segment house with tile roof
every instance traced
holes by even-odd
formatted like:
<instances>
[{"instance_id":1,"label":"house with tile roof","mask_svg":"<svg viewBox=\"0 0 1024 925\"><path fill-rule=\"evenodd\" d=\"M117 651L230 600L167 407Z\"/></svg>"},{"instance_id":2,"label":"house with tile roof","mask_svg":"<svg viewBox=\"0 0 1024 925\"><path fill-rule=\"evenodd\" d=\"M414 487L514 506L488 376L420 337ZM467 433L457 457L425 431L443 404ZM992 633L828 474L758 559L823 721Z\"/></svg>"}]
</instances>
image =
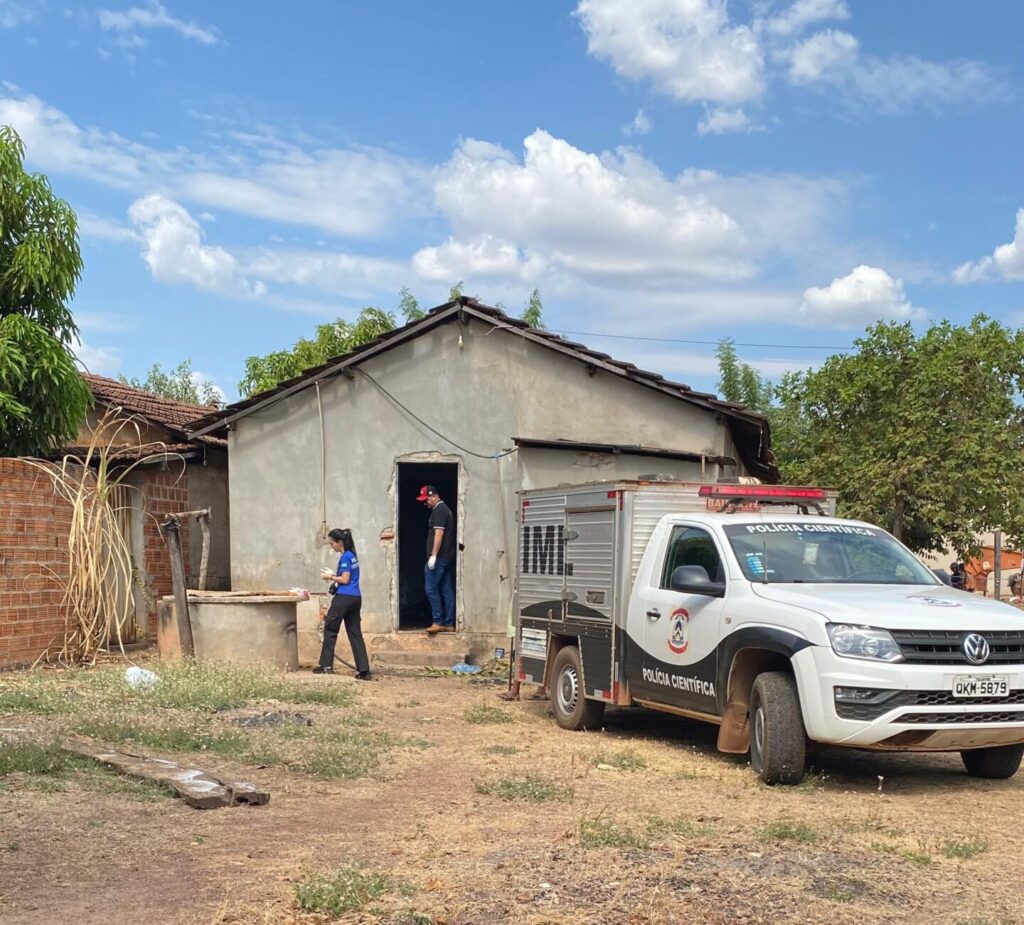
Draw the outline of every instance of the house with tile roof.
<instances>
[{"instance_id":1,"label":"house with tile roof","mask_svg":"<svg viewBox=\"0 0 1024 925\"><path fill-rule=\"evenodd\" d=\"M217 436L192 437L184 425L217 409L167 399L101 376L84 374L95 403L79 430L75 445L53 454L52 459L83 456L108 410L115 409L132 424L117 431L112 464L129 470L114 492L113 505L132 554L136 580L131 590L135 619L125 630L126 643L156 637L156 600L172 591L168 553L159 526L169 513L210 508L210 542L207 589L226 590L230 582L227 440ZM44 474L23 459L0 459L0 668L33 662L65 632L60 577L70 569L66 547L71 521L70 507L52 491ZM183 524L182 535L189 587L195 587L200 568L202 536L194 524Z\"/></svg>"},{"instance_id":2,"label":"house with tile roof","mask_svg":"<svg viewBox=\"0 0 1024 925\"><path fill-rule=\"evenodd\" d=\"M779 481L763 416L522 322L470 298L458 298L428 312L426 316L270 390L211 413L188 427L193 438L226 437L229 443L232 590L302 587L323 591L319 570L336 562L325 540L328 529L347 526L354 532L361 569L363 624L371 650L393 652L411 633L420 636L432 618L423 588L428 513L417 499L422 485L434 485L454 512L460 547L457 556L457 645L483 652L504 643L511 607L517 545L518 492L523 489L608 480L665 479L713 481L720 477L753 476L768 482Z\"/></svg>"}]
</instances>

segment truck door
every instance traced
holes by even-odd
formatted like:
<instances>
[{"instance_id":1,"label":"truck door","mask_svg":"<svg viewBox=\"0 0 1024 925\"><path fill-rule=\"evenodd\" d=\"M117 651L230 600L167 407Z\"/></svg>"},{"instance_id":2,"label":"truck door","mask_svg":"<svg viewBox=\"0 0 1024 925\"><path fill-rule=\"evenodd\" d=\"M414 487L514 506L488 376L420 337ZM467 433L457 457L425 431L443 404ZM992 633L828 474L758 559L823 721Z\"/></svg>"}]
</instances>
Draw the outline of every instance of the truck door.
<instances>
[{"instance_id":1,"label":"truck door","mask_svg":"<svg viewBox=\"0 0 1024 925\"><path fill-rule=\"evenodd\" d=\"M654 562L648 572L639 574L636 594L631 604L631 633L629 683L633 699L645 700L712 715L719 714L715 687L717 679L717 646L724 599L673 591L669 586L672 572L681 565L698 565L704 567L712 581L726 580L724 566L714 538L702 527L677 524L673 527L660 562Z\"/></svg>"}]
</instances>

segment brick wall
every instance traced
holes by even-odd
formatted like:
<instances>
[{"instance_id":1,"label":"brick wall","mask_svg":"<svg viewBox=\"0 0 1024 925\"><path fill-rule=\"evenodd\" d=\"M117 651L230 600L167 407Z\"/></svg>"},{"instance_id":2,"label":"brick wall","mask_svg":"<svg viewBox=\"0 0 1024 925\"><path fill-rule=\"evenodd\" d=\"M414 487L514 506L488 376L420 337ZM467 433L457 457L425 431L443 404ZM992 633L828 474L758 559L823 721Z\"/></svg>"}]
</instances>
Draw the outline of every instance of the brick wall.
<instances>
[{"instance_id":1,"label":"brick wall","mask_svg":"<svg viewBox=\"0 0 1024 925\"><path fill-rule=\"evenodd\" d=\"M138 474L132 481L140 490L144 499L143 538L144 562L148 595L151 602L145 627L141 627L149 638L156 638L156 602L161 596L173 594L169 553L158 526L171 514L190 510L187 478L182 475L180 465L175 465L166 470L161 470L156 467L140 467L135 470ZM183 520L180 530L187 586L192 586L189 570L189 524Z\"/></svg>"},{"instance_id":2,"label":"brick wall","mask_svg":"<svg viewBox=\"0 0 1024 925\"><path fill-rule=\"evenodd\" d=\"M64 637L64 620L60 607L62 587L50 577L51 572L66 576L68 567L67 542L71 520L71 507L54 493L51 480L37 469L18 459L0 458L0 668L33 662L48 646Z\"/></svg>"},{"instance_id":3,"label":"brick wall","mask_svg":"<svg viewBox=\"0 0 1024 925\"><path fill-rule=\"evenodd\" d=\"M41 472L20 459L0 458L0 669L34 662L54 642L59 643L64 633L64 616L61 610L62 586L52 575L66 576L68 568L67 541L71 519L70 505L54 493L51 481ZM129 479L142 496L141 539L143 576L146 586L144 613L137 616L141 635L156 638L156 600L172 593L170 559L158 526L168 514L190 510L187 483L178 466L163 471L156 467L138 467ZM187 580L189 576L189 526L183 522L181 531Z\"/></svg>"}]
</instances>

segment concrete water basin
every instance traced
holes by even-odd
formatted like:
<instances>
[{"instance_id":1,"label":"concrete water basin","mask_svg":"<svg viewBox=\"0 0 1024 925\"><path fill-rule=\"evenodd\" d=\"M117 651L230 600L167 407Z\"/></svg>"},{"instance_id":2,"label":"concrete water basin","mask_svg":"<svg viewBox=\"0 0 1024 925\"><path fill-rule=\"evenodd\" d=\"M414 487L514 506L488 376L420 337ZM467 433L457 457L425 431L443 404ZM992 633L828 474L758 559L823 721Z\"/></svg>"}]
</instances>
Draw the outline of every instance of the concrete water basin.
<instances>
[{"instance_id":1,"label":"concrete water basin","mask_svg":"<svg viewBox=\"0 0 1024 925\"><path fill-rule=\"evenodd\" d=\"M264 664L287 670L295 670L299 667L297 641L297 606L302 599L296 594L284 592L203 592L189 591L187 595L196 659L244 664ZM181 651L173 596L161 598L158 607L158 645L161 658L181 658Z\"/></svg>"}]
</instances>

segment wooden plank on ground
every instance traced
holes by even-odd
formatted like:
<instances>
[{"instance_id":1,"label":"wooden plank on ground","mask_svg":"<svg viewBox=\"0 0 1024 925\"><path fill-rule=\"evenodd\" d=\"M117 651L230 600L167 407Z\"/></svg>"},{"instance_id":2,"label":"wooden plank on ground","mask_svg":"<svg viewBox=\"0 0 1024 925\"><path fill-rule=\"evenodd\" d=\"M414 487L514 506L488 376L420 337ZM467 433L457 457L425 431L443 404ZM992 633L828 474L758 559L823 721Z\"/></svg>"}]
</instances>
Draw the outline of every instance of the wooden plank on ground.
<instances>
[{"instance_id":1,"label":"wooden plank on ground","mask_svg":"<svg viewBox=\"0 0 1024 925\"><path fill-rule=\"evenodd\" d=\"M76 741L64 744L61 748L72 754L98 761L127 776L151 780L171 788L191 807L202 809L239 805L263 805L269 802L270 794L249 783L224 780L199 769L183 767L170 761L117 751L97 744Z\"/></svg>"}]
</instances>

